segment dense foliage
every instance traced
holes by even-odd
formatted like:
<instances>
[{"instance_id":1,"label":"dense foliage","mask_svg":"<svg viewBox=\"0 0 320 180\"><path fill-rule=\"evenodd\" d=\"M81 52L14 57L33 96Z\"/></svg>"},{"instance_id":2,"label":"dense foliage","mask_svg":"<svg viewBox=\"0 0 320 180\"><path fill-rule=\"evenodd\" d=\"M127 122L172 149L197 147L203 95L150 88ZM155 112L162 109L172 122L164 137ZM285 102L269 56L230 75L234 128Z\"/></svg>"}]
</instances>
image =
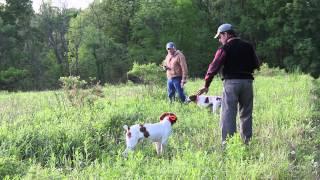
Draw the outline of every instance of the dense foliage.
<instances>
[{"instance_id":1,"label":"dense foliage","mask_svg":"<svg viewBox=\"0 0 320 180\"><path fill-rule=\"evenodd\" d=\"M267 1L249 0L232 0L228 1L214 0L106 0L94 1L88 8L81 10L54 7L44 1L39 11L35 13L32 9L32 0L7 0L4 4L0 4L0 89L15 90L29 90L50 89L58 87L58 79L62 76L78 76L88 81L92 76L102 83L118 83L126 80L126 74L132 67L134 62L141 64L154 63L159 64L165 56L164 44L169 41L174 41L186 56L190 72L190 77L202 77L208 64L213 57L213 53L218 46L217 40L213 39L213 34L221 23L226 22L234 24L240 36L254 44L262 61L267 63L272 67L278 67L287 71L294 71L298 70L318 77L320 73L320 34L317 32L320 28L320 2L316 0L271 0Z\"/></svg>"}]
</instances>

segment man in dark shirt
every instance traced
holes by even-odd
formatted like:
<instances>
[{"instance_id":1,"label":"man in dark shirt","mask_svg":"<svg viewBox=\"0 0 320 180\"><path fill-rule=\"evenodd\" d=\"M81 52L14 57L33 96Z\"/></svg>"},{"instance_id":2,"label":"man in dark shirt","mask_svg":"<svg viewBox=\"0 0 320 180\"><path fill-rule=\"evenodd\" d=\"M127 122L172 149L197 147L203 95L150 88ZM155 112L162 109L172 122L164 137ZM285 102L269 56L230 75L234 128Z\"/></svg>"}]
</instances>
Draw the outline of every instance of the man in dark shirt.
<instances>
[{"instance_id":1,"label":"man in dark shirt","mask_svg":"<svg viewBox=\"0 0 320 180\"><path fill-rule=\"evenodd\" d=\"M221 73L223 82L223 91L220 123L222 131L222 142L225 143L227 136L232 136L236 131L236 116L239 108L240 126L240 134L245 144L247 144L252 136L252 121L253 99L253 88L252 84L253 80L253 73L255 69L259 68L260 64L252 45L240 39L236 34L231 24L222 24L218 29L215 38L218 38L222 45L216 52L213 60L209 66L206 74L204 87L198 91L198 95L208 92L208 89L214 76L219 72Z\"/></svg>"}]
</instances>

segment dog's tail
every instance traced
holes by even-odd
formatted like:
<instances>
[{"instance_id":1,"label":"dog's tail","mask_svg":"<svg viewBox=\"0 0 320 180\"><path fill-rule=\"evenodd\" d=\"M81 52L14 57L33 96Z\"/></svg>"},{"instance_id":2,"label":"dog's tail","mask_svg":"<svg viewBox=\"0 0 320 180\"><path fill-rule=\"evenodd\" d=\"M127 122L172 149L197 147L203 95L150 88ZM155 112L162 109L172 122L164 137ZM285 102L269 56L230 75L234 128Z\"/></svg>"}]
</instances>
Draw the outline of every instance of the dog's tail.
<instances>
[{"instance_id":1,"label":"dog's tail","mask_svg":"<svg viewBox=\"0 0 320 180\"><path fill-rule=\"evenodd\" d=\"M124 125L123 128L128 131L129 129L130 128L126 125Z\"/></svg>"}]
</instances>

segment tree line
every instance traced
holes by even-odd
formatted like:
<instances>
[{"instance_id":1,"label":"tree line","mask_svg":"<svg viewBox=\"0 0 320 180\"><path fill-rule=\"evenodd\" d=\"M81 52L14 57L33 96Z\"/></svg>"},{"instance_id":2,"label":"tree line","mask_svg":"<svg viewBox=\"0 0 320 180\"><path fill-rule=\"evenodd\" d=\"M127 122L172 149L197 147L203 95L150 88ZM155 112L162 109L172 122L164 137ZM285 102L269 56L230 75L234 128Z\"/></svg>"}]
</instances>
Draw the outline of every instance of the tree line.
<instances>
[{"instance_id":1,"label":"tree line","mask_svg":"<svg viewBox=\"0 0 320 180\"><path fill-rule=\"evenodd\" d=\"M186 57L191 77L203 77L207 67L211 61L215 51L219 44L213 37L219 24L227 22L234 25L240 37L252 43L256 49L260 59L272 67L277 67L290 71L299 71L310 74L316 78L320 75L320 36L318 32L320 28L320 2L316 0L233 0L226 1L218 0L97 0L90 4L88 8L82 10L51 6L48 2L44 1L41 6L39 12L35 13L32 8L32 0L6 0L6 2L0 5L0 90L40 90L57 88L59 84L59 77L72 75L87 80L94 78L102 83L117 83L126 81L126 73L132 68L133 64L161 63L166 55L165 44L169 41L174 41L179 49L183 51Z\"/></svg>"}]
</instances>

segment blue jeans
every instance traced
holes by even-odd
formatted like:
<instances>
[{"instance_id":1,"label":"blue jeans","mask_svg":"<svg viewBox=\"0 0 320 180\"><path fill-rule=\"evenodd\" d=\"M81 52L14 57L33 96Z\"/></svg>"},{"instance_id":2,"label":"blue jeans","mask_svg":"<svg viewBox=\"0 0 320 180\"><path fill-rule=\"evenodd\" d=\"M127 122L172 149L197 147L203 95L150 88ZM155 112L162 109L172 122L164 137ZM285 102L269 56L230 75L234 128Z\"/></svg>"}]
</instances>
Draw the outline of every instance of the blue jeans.
<instances>
[{"instance_id":1,"label":"blue jeans","mask_svg":"<svg viewBox=\"0 0 320 180\"><path fill-rule=\"evenodd\" d=\"M174 77L172 78L167 80L167 84L168 96L170 100L171 103L174 99L175 101L175 93L177 92L181 101L184 102L185 102L186 97L184 93L182 86L181 88L181 83L182 77Z\"/></svg>"}]
</instances>

